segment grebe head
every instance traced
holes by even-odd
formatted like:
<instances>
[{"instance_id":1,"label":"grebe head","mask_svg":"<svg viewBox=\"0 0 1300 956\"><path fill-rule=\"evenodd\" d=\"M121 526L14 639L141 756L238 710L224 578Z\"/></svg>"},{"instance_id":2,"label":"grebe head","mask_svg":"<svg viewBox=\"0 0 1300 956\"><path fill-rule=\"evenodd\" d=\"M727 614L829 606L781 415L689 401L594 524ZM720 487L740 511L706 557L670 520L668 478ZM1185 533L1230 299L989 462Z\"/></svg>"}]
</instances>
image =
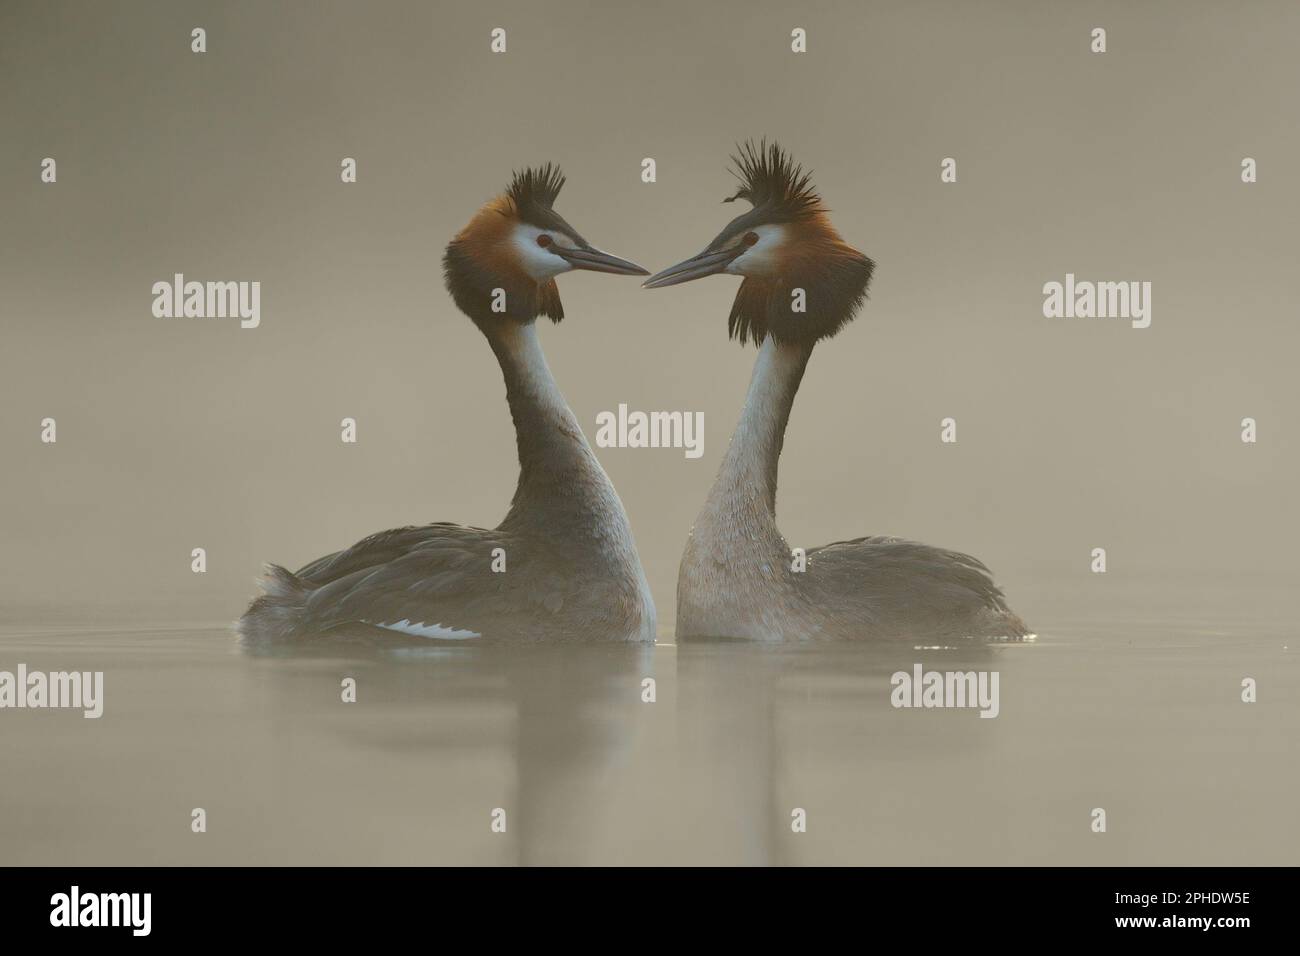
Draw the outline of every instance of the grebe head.
<instances>
[{"instance_id":1,"label":"grebe head","mask_svg":"<svg viewBox=\"0 0 1300 956\"><path fill-rule=\"evenodd\" d=\"M779 341L812 343L833 335L852 319L864 301L874 265L871 259L846 244L831 224L826 209L811 182L811 177L776 144L763 141L756 146L751 140L740 147L733 159L740 188L723 202L746 199L753 208L734 219L700 253L649 278L643 286L656 289L715 274L732 274L744 277L728 318L729 334L744 343L751 338L758 344L770 333Z\"/></svg>"},{"instance_id":2,"label":"grebe head","mask_svg":"<svg viewBox=\"0 0 1300 956\"><path fill-rule=\"evenodd\" d=\"M481 325L504 321L530 323L542 314L557 322L564 316L554 277L576 269L624 275L647 275L649 270L593 247L553 209L553 203L566 180L559 168L549 164L516 172L506 191L483 206L449 244L443 259L445 282L459 308Z\"/></svg>"}]
</instances>

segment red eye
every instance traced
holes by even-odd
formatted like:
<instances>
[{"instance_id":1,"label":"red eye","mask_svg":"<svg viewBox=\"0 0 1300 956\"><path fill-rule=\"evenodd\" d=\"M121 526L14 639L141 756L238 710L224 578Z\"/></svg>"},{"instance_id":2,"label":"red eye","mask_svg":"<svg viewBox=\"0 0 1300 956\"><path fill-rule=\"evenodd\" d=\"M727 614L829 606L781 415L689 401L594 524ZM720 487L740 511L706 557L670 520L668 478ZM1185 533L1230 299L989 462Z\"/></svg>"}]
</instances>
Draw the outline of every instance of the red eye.
<instances>
[{"instance_id":1,"label":"red eye","mask_svg":"<svg viewBox=\"0 0 1300 956\"><path fill-rule=\"evenodd\" d=\"M750 232L745 235L742 241L747 246L753 246L759 241L759 237L756 233Z\"/></svg>"},{"instance_id":2,"label":"red eye","mask_svg":"<svg viewBox=\"0 0 1300 956\"><path fill-rule=\"evenodd\" d=\"M543 234L537 237L536 241L539 246L543 248L550 247L553 243L552 239L549 235Z\"/></svg>"}]
</instances>

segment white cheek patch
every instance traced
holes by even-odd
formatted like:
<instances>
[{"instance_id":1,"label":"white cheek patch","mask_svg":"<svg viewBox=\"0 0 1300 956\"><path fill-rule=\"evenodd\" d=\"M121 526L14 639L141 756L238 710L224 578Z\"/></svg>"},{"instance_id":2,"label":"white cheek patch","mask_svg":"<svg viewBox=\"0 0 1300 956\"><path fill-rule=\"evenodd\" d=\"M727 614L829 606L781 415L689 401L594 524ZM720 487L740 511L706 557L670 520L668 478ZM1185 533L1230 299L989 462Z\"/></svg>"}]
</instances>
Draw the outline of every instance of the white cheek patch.
<instances>
[{"instance_id":1,"label":"white cheek patch","mask_svg":"<svg viewBox=\"0 0 1300 956\"><path fill-rule=\"evenodd\" d=\"M772 271L777 267L777 252L785 240L785 228L780 225L761 225L752 230L758 237L758 241L745 252L728 264L725 271L732 274L743 275L759 274Z\"/></svg>"},{"instance_id":2,"label":"white cheek patch","mask_svg":"<svg viewBox=\"0 0 1300 956\"><path fill-rule=\"evenodd\" d=\"M529 276L538 281L545 281L572 269L572 265L561 257L538 245L537 237L546 233L537 227L526 224L521 224L515 227L511 239L522 266Z\"/></svg>"}]
</instances>

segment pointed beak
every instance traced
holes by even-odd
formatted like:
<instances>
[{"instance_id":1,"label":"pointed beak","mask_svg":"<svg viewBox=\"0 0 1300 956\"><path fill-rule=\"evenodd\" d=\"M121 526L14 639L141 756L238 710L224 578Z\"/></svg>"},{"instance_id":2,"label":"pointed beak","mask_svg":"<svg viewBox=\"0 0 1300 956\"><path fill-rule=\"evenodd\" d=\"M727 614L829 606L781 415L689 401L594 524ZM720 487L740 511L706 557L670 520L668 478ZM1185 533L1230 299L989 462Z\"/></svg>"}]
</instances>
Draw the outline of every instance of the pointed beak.
<instances>
[{"instance_id":1,"label":"pointed beak","mask_svg":"<svg viewBox=\"0 0 1300 956\"><path fill-rule=\"evenodd\" d=\"M694 280L705 276L722 273L730 263L744 251L744 247L711 252L707 250L691 258L665 269L643 282L643 288L661 288Z\"/></svg>"},{"instance_id":2,"label":"pointed beak","mask_svg":"<svg viewBox=\"0 0 1300 956\"><path fill-rule=\"evenodd\" d=\"M649 271L630 261L609 254L593 248L584 249L555 247L553 251L571 264L575 270L583 270L622 275L648 275Z\"/></svg>"}]
</instances>

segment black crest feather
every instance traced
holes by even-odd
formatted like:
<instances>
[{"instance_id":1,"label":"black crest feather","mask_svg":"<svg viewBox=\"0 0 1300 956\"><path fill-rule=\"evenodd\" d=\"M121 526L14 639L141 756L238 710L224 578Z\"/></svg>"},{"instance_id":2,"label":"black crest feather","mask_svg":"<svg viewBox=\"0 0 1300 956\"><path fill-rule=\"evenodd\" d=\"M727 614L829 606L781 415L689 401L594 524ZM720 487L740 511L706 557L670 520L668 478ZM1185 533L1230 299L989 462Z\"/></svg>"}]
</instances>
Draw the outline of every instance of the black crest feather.
<instances>
[{"instance_id":1,"label":"black crest feather","mask_svg":"<svg viewBox=\"0 0 1300 956\"><path fill-rule=\"evenodd\" d=\"M549 162L543 166L526 168L515 173L506 193L520 218L526 222L545 218L545 213L550 212L559 193L566 182L566 178L559 167Z\"/></svg>"},{"instance_id":2,"label":"black crest feather","mask_svg":"<svg viewBox=\"0 0 1300 956\"><path fill-rule=\"evenodd\" d=\"M737 153L732 157L735 167L733 174L740 182L740 188L723 202L731 202L738 198L746 199L757 209L762 209L766 221L790 221L808 217L824 210L820 197L811 183L811 171L806 172L775 142L770 144L764 139L757 145L751 140L737 146Z\"/></svg>"}]
</instances>

